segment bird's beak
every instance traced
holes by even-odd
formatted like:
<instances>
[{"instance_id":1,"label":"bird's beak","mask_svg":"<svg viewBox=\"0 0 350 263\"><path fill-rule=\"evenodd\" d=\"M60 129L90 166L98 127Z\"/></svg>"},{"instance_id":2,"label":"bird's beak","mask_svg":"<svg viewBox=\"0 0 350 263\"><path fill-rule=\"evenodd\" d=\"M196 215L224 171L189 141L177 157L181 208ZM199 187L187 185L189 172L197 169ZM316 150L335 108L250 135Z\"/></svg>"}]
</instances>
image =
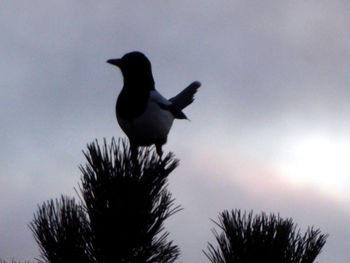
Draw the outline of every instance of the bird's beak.
<instances>
[{"instance_id":1,"label":"bird's beak","mask_svg":"<svg viewBox=\"0 0 350 263\"><path fill-rule=\"evenodd\" d=\"M107 60L107 63L120 67L122 63L121 59L111 59Z\"/></svg>"}]
</instances>

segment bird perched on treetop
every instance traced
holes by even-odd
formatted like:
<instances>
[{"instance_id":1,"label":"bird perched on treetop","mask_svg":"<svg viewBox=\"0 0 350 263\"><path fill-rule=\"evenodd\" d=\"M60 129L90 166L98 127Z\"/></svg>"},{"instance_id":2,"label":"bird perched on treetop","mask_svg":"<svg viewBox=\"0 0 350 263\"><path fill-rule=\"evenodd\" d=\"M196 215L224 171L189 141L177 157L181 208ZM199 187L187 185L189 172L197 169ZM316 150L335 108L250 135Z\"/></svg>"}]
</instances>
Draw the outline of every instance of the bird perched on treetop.
<instances>
[{"instance_id":1,"label":"bird perched on treetop","mask_svg":"<svg viewBox=\"0 0 350 263\"><path fill-rule=\"evenodd\" d=\"M124 81L124 85L118 97L116 105L116 114L119 125L129 138L132 156L136 158L139 146L148 146L155 144L158 155L162 156L162 145L166 143L168 134L174 119L188 119L182 110L194 101L194 95L201 84L197 81L192 83L176 96L168 100L165 98L156 90L151 68L151 64L147 57L140 52L135 51L125 54L121 59L110 59L107 62L120 68Z\"/></svg>"}]
</instances>

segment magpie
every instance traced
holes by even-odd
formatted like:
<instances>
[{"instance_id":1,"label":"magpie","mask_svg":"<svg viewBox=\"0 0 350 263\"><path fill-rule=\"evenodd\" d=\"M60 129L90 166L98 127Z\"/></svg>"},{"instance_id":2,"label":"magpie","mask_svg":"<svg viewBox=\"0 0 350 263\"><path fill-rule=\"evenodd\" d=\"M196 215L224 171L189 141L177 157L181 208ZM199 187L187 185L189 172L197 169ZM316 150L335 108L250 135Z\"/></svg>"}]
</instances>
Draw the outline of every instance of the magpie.
<instances>
[{"instance_id":1,"label":"magpie","mask_svg":"<svg viewBox=\"0 0 350 263\"><path fill-rule=\"evenodd\" d=\"M133 158L137 158L138 147L145 146L155 145L158 156L162 157L162 147L167 141L167 137L174 120L175 119L188 119L182 110L193 102L195 93L202 83L195 81L177 95L168 100L159 93L155 88L155 84L152 73L151 64L148 58L141 52L135 51L125 54L122 58L116 59L109 59L107 63L118 66L123 76L124 85L117 99L116 106L116 115L118 123L129 139L131 152Z\"/></svg>"}]
</instances>

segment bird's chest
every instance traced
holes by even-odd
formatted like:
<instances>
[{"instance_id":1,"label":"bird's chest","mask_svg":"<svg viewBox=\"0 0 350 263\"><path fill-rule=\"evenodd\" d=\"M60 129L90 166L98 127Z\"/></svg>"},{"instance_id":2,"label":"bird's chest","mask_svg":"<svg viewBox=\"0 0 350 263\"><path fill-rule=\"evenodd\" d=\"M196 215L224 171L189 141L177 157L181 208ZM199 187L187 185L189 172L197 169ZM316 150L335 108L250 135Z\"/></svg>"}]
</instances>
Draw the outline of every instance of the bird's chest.
<instances>
[{"instance_id":1,"label":"bird's chest","mask_svg":"<svg viewBox=\"0 0 350 263\"><path fill-rule=\"evenodd\" d=\"M149 101L145 110L143 113L134 119L130 120L125 119L117 113L117 117L119 125L128 136L132 140L136 142L140 145L149 145L154 143L159 140L166 140L168 134L173 122L174 118L172 114L168 111L164 110L156 103Z\"/></svg>"},{"instance_id":2,"label":"bird's chest","mask_svg":"<svg viewBox=\"0 0 350 263\"><path fill-rule=\"evenodd\" d=\"M134 92L130 90L123 89L119 95L117 100L116 107L116 114L123 118L124 119L130 121L135 119L142 114L145 110L147 106L149 98L149 91L142 91Z\"/></svg>"}]
</instances>

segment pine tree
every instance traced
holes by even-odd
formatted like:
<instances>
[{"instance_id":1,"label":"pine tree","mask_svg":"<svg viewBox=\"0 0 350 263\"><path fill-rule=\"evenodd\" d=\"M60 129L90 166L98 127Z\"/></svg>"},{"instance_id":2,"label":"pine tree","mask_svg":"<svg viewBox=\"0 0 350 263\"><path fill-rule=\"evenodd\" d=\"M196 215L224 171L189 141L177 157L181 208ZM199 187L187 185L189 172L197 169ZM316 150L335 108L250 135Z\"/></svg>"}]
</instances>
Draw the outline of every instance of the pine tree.
<instances>
[{"instance_id":1,"label":"pine tree","mask_svg":"<svg viewBox=\"0 0 350 263\"><path fill-rule=\"evenodd\" d=\"M268 216L264 213L253 217L253 212L242 214L240 210L232 210L231 213L227 211L222 212L219 217L219 222L214 223L223 231L219 233L215 230L213 230L218 246L216 247L209 243L207 249L204 253L212 263L247 263L258 262L281 263L313 263L320 252L326 241L327 235L321 234L319 229L309 228L305 234L301 235L300 231L291 219L283 219L279 216L272 215Z\"/></svg>"},{"instance_id":2,"label":"pine tree","mask_svg":"<svg viewBox=\"0 0 350 263\"><path fill-rule=\"evenodd\" d=\"M39 207L30 226L36 240L39 245L41 253L41 256L44 261L38 260L40 262L95 262L92 253L90 242L91 234L87 216L81 204L77 204L74 199L66 196L61 196L61 199L51 200L46 202Z\"/></svg>"},{"instance_id":3,"label":"pine tree","mask_svg":"<svg viewBox=\"0 0 350 263\"><path fill-rule=\"evenodd\" d=\"M104 146L100 147L97 141L88 145L88 151L83 153L87 160L87 165L79 167L82 173L80 192L81 202L77 203L74 199L63 197L55 201L51 200L40 206L30 226L39 245L42 259L47 262L101 262L166 263L174 262L179 254L179 248L171 241L167 241L168 235L163 226L165 220L176 212L180 210L180 206L174 206L174 200L167 188L167 176L178 166L178 162L171 153L161 160L155 153L147 149L139 152L137 160L132 160L129 148L125 140L116 143L113 139L109 147L104 140Z\"/></svg>"},{"instance_id":4,"label":"pine tree","mask_svg":"<svg viewBox=\"0 0 350 263\"><path fill-rule=\"evenodd\" d=\"M174 200L167 188L167 178L179 163L170 153L162 159L148 148L139 152L137 158L132 158L128 144L120 139L117 144L113 139L109 146L105 141L101 148L97 141L88 145L85 155L87 163L79 168L82 174L78 189L79 201L66 196L43 203L35 214L30 226L41 252L40 262L61 263L65 262L124 263L173 263L179 257L179 248L168 240L168 233L164 228L164 221L170 216L180 210L180 206L174 206ZM224 211L219 216L219 222L215 222L222 232L213 230L218 246L209 243L205 254L212 263L247 263L258 262L281 263L312 263L320 252L328 236L321 233L319 229L309 228L303 236L291 219L283 219L272 214L268 216L264 213L253 217L253 212L248 213L234 210L230 212Z\"/></svg>"}]
</instances>

